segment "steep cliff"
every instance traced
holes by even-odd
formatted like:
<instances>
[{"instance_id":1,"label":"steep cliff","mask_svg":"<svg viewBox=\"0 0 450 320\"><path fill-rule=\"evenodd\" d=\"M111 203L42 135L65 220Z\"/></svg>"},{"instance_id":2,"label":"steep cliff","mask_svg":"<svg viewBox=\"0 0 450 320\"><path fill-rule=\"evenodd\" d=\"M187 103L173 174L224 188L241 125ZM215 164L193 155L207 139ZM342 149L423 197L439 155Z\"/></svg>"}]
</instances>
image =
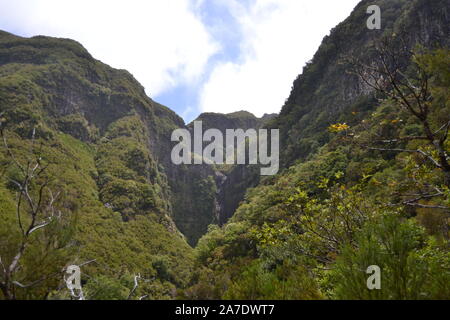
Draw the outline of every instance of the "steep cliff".
<instances>
[{"instance_id":1,"label":"steep cliff","mask_svg":"<svg viewBox=\"0 0 450 320\"><path fill-rule=\"evenodd\" d=\"M215 170L216 210L216 218L214 222L222 225L228 221L232 216L239 204L244 198L245 193L248 189L257 185L259 181L260 175L259 168L254 166L242 165L220 165L218 166L213 166ZM243 111L226 114L210 113L202 113L195 121L202 121L203 130L213 129L212 128L220 130L225 138L226 129L241 129L245 131L249 129L253 129L257 130L264 127L267 122L275 118L277 114L266 114L259 118L248 112ZM192 131L193 129L193 122L187 126Z\"/></svg>"},{"instance_id":2,"label":"steep cliff","mask_svg":"<svg viewBox=\"0 0 450 320\"><path fill-rule=\"evenodd\" d=\"M368 135L384 131L421 132L417 123L374 95L372 89L351 73L347 58L352 57L370 63L373 58L373 44L383 36L402 37L408 49L418 45L428 48L449 46L449 4L447 0L363 0L352 14L326 37L315 55L295 81L280 115L266 115L260 119L245 111L223 114L204 113L197 118L203 122L203 129L216 128L225 133L225 129L275 128L281 131L281 161L285 170L276 176L260 179L258 167L238 165L173 165L170 155L175 143L170 141L172 131L179 128L194 129L172 111L149 98L140 84L127 71L114 69L96 60L78 43L72 40L43 37L24 38L0 31L0 122L7 146L2 141L0 156L0 236L2 262L12 262L23 238L21 218L30 208L17 208L17 196L21 191L13 181L23 178L23 168L31 158L46 168L45 176L29 189L31 196L39 196L38 184L44 184L61 196L56 202L61 211L61 225L53 226L30 241L14 280L40 284L31 288L17 287L17 298L67 298L60 291L60 271L69 264L83 265L83 284L91 299L127 299L136 279L144 279L134 294L152 299L174 298L177 290L193 286L184 293L188 297L221 298L306 299L336 296L330 283L339 288L345 285L348 269L374 254L369 250L378 249L388 267L409 263L403 270L416 270L425 280L418 284L429 297L448 297L448 275L439 269L448 259L448 243L448 221L429 206L445 206L449 199L441 197L449 190L438 185L439 196L428 195L420 210L395 207L395 216L385 220L370 220L376 214L380 217L390 216L401 191L417 194L407 178L422 179L426 188L440 180L439 170L416 158L389 154L381 157L361 147ZM443 102L435 112L438 120L448 119L448 50L427 56L435 94ZM382 10L382 30L368 30L366 9L369 4L378 4ZM408 259L395 261L396 253L380 245L391 232L395 241L401 233L401 251L410 254ZM344 123L355 129L353 136L328 130L331 124ZM404 67L410 66L410 56L404 56ZM367 234L378 241L364 242Z\"/></svg>"},{"instance_id":3,"label":"steep cliff","mask_svg":"<svg viewBox=\"0 0 450 320\"><path fill-rule=\"evenodd\" d=\"M299 160L302 160L330 140L330 133L325 129L333 123L339 122L353 124L366 117L377 103L371 94L371 89L353 74L349 73L350 67L346 61L348 57L356 58L369 63L373 60L373 44L384 35L395 34L403 38L407 45L413 46L417 43L429 47L449 44L450 16L448 1L442 0L431 1L423 0L382 0L374 1L364 0L359 3L350 16L331 31L330 35L325 37L319 49L294 82L289 96L279 115L270 126L281 130L281 163L288 166ZM382 26L381 30L370 30L365 26L368 16L365 11L369 5L380 5Z\"/></svg>"},{"instance_id":4,"label":"steep cliff","mask_svg":"<svg viewBox=\"0 0 450 320\"><path fill-rule=\"evenodd\" d=\"M6 139L16 159L23 164L33 155L28 149L33 133L42 150L41 161L48 165L46 173L51 184L63 197L61 206L66 219L78 221L74 235L74 253L67 259L73 262L95 259L96 263L88 266L84 270L94 278L106 276L120 287L120 275L140 273L154 279L154 298L169 297L171 288L185 285L192 266L192 252L173 220L172 209L177 190L170 189L178 175L170 170L170 156L171 146L170 135L173 129L185 126L183 120L170 110L147 97L142 86L126 71L113 69L95 59L79 44L72 40L44 37L22 38L0 31L0 112ZM2 170L2 204L14 200L15 189L8 184L8 179L16 174L14 163L2 144L1 160ZM19 227L13 220L2 225L2 232L15 234ZM8 260L14 251L15 243L2 243L12 251L1 258ZM7 210L1 212L5 219L12 213ZM55 263L48 272L61 267ZM31 272L26 266L22 266L24 273Z\"/></svg>"},{"instance_id":5,"label":"steep cliff","mask_svg":"<svg viewBox=\"0 0 450 320\"><path fill-rule=\"evenodd\" d=\"M449 299L450 268L449 232L450 193L438 190L448 190L448 164L450 145L446 130L450 122L450 38L449 1L407 0L360 1L351 15L326 37L315 55L295 81L290 95L278 116L266 125L270 128L279 128L281 133L281 162L284 167L278 175L261 179L257 186L248 190L243 200L225 225L212 227L196 246L196 260L199 271L194 273L192 287L179 293L184 298L219 299ZM368 30L366 8L375 4L381 7L382 30ZM370 290L367 285L368 266L377 266L382 270L383 284L380 290ZM352 62L356 59L365 63L363 73L356 76ZM376 92L362 80L364 76L381 85ZM375 47L382 40L387 40L388 46L384 52L376 52ZM231 184L238 186L239 178Z\"/></svg>"}]
</instances>

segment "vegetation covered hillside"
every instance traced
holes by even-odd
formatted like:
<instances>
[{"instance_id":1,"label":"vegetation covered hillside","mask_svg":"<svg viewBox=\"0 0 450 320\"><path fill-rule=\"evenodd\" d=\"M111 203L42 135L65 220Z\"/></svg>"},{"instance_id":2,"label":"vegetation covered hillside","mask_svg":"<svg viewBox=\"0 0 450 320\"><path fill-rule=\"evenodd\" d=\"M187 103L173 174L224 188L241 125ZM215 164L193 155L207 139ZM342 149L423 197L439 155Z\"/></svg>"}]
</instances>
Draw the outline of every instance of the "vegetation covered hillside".
<instances>
[{"instance_id":1,"label":"vegetation covered hillside","mask_svg":"<svg viewBox=\"0 0 450 320\"><path fill-rule=\"evenodd\" d=\"M447 0L363 0L346 20L334 29L295 81L280 115L266 115L260 119L245 111L225 115L208 113L200 115L204 129L280 128L281 169L278 175L260 178L258 166L234 165L174 165L171 160L172 130L180 128L193 129L172 111L148 98L142 86L126 71L112 68L94 59L80 44L72 40L46 37L21 38L0 30L0 299L450 299L450 253L449 249L450 197L450 92L449 5ZM382 30L367 30L367 5L378 4L382 11ZM70 265L81 267L82 289L69 290L63 280ZM381 289L370 290L367 285L368 271L374 268L381 271Z\"/></svg>"},{"instance_id":2,"label":"vegetation covered hillside","mask_svg":"<svg viewBox=\"0 0 450 320\"><path fill-rule=\"evenodd\" d=\"M59 298L63 267L73 264L79 265L90 262L82 267L86 297L93 299L102 298L127 298L133 286L133 278L139 274L144 279L133 297L148 295L149 298L171 298L175 288L184 286L192 269L192 250L173 222L171 200L173 196L164 167L157 154L170 149L170 131L184 125L181 119L168 109L150 100L133 77L125 71L113 69L93 59L82 46L71 40L37 37L26 39L2 32L0 36L0 105L2 140L0 157L1 165L0 220L1 264L14 267L0 277L2 296L10 298ZM49 225L30 233L25 226L39 226L49 220ZM15 259L19 254L19 262L13 266Z\"/></svg>"},{"instance_id":3,"label":"vegetation covered hillside","mask_svg":"<svg viewBox=\"0 0 450 320\"><path fill-rule=\"evenodd\" d=\"M273 122L271 127L281 129L281 163L287 166L305 159L333 137L325 128L336 122L355 124L369 115L378 103L370 93L372 89L355 75L349 72L350 66L347 57L354 57L371 64L377 57L372 49L383 34L394 34L403 35L405 45L411 48L416 42L428 47L449 46L450 25L449 20L449 3L445 0L379 0L375 1L363 0L356 7L350 16L331 31L330 35L325 37L319 49L294 82L291 93L277 118ZM378 5L382 12L382 30L369 30L366 26L367 16L366 11L369 5ZM407 64L409 57L405 57L402 63Z\"/></svg>"},{"instance_id":4,"label":"vegetation covered hillside","mask_svg":"<svg viewBox=\"0 0 450 320\"><path fill-rule=\"evenodd\" d=\"M195 246L199 238L206 233L209 225L214 224L222 224L231 217L245 193L248 187L256 185L259 180L255 170L246 166L224 165L211 165L207 164L197 165L186 165L174 166L170 160L170 151L164 150L160 154L166 165L173 196L173 215L176 225L186 237L191 245ZM201 121L203 131L210 129L218 129L225 135L226 129L240 129L259 128L276 115L269 115L259 118L248 112L242 111L228 114L208 113L202 113L195 121ZM193 137L194 126L192 121L187 127ZM204 143L204 147L208 144Z\"/></svg>"},{"instance_id":5,"label":"vegetation covered hillside","mask_svg":"<svg viewBox=\"0 0 450 320\"><path fill-rule=\"evenodd\" d=\"M239 128L245 130L252 128L253 129L257 129L263 126L265 122L276 117L276 114L266 114L262 117L258 118L250 112L244 111L240 111L227 114L211 113L203 113L198 116L194 121L202 121L203 126L205 130L212 128L218 129L225 135L226 129L230 129ZM193 127L193 123L189 124L190 129Z\"/></svg>"},{"instance_id":6,"label":"vegetation covered hillside","mask_svg":"<svg viewBox=\"0 0 450 320\"><path fill-rule=\"evenodd\" d=\"M372 114L355 126L337 123L326 129L334 137L306 161L291 167L278 176L265 180L258 186L247 193L246 198L229 222L222 227L212 226L196 247L196 268L190 288L180 294L186 298L221 299L317 299L450 299L450 262L449 239L450 189L447 166L449 159L450 144L447 138L450 125L450 76L450 49L441 49L416 55L411 72L423 73L429 79L426 103L422 105L427 114L424 122L392 97L382 98ZM366 284L368 267L374 265L380 267L382 277L381 290L368 290ZM439 143L426 137L427 126L429 126ZM409 93L408 99L415 110L421 110ZM439 157L439 144L443 147L445 159Z\"/></svg>"},{"instance_id":7,"label":"vegetation covered hillside","mask_svg":"<svg viewBox=\"0 0 450 320\"><path fill-rule=\"evenodd\" d=\"M171 149L174 143L170 141L172 130L185 127L183 120L170 110L147 97L142 86L126 71L113 69L95 59L79 44L73 40L44 37L22 38L0 31L0 112L2 140L1 147L1 215L5 222L1 224L1 263L14 267L2 275L2 298L61 298L68 294L62 282L64 268L70 265L82 265L84 292L87 299L134 299L143 296L149 299L172 298L176 289L187 285L193 266L193 247L201 236L207 232L208 225L219 222L221 213L225 206L221 202L221 184L225 175L211 165L175 166L170 159ZM230 128L249 127L263 121L247 113L228 114ZM138 289L133 291L135 277L139 280ZM242 200L244 188L233 205ZM56 218L52 212L60 212Z\"/></svg>"},{"instance_id":8,"label":"vegetation covered hillside","mask_svg":"<svg viewBox=\"0 0 450 320\"><path fill-rule=\"evenodd\" d=\"M450 253L449 249L450 177L448 132L450 127L450 53L448 45L448 3L444 1L420 1L375 1L382 9L385 27L380 31L372 31L365 28L367 1L362 1L349 18L337 27L325 40L312 61L294 83L291 95L279 115L268 126L281 129L284 170L281 174L262 180L258 186L248 191L245 199L228 223L221 227L212 226L196 247L196 269L189 289L180 291L180 297L199 299L450 299ZM367 285L369 266L378 266L381 271L381 290L370 290Z\"/></svg>"}]
</instances>

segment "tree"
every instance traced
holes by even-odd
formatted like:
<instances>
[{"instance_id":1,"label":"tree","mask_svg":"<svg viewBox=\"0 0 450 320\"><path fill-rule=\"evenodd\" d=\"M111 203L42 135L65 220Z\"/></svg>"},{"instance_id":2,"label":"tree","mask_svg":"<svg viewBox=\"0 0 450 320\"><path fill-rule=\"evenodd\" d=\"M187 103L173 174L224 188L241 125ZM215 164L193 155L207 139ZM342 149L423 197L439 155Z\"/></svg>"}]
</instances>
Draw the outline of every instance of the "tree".
<instances>
[{"instance_id":1,"label":"tree","mask_svg":"<svg viewBox=\"0 0 450 320\"><path fill-rule=\"evenodd\" d=\"M418 124L420 128L420 134L406 134L400 130L396 131L397 135L388 137L380 136L372 141L366 146L368 150L417 154L421 160L416 163L421 166L425 160L427 166L440 172L442 176L442 183L433 183L429 181L422 183L419 191L415 193L406 195L403 204L415 207L450 210L448 206L437 204L424 204L422 201L440 197L445 197L450 186L450 166L448 150L448 134L450 126L450 106L449 102L450 94L448 88L450 84L449 70L450 66L450 51L446 49L439 49L430 53L418 47L412 51L405 38L394 35L390 38L385 38L376 45L373 54L375 58L373 62L369 64L355 58L348 58L348 62L353 66L352 70L365 84L383 97L390 99L398 109L399 115L403 116L402 122L406 123L411 120Z\"/></svg>"},{"instance_id":2,"label":"tree","mask_svg":"<svg viewBox=\"0 0 450 320\"><path fill-rule=\"evenodd\" d=\"M450 278L449 266L450 256L445 244L439 244L433 237L427 237L425 230L412 219L407 220L403 219L396 212L386 212L367 224L357 235L355 245L348 244L343 248L342 253L338 258L330 273L334 289L334 297L340 299L448 299ZM381 289L368 289L366 280L369 276L366 271L371 264L379 267L381 271Z\"/></svg>"},{"instance_id":3,"label":"tree","mask_svg":"<svg viewBox=\"0 0 450 320\"><path fill-rule=\"evenodd\" d=\"M3 149L13 168L12 173L2 172L11 187L16 190L15 213L15 226L11 225L5 226L15 230L9 230L10 234L17 230L19 235L14 243L7 243L0 253L0 288L5 299L17 299L17 288L28 289L43 283L57 275L62 275L63 269L56 266L49 268L54 272L36 275L34 271L38 271L38 266L25 266L30 263L27 253L43 260L47 259L52 263L57 261L62 264L61 260L52 260L60 258L59 253L52 256L52 252L65 249L68 242L62 221L62 211L56 207L60 193L53 193L49 186L50 180L45 174L48 165L44 165L41 153L41 148L36 148L35 130L33 128L29 154L24 162L16 157L12 149L8 144L4 127L0 121L0 135L3 141ZM29 280L29 283L22 283Z\"/></svg>"}]
</instances>

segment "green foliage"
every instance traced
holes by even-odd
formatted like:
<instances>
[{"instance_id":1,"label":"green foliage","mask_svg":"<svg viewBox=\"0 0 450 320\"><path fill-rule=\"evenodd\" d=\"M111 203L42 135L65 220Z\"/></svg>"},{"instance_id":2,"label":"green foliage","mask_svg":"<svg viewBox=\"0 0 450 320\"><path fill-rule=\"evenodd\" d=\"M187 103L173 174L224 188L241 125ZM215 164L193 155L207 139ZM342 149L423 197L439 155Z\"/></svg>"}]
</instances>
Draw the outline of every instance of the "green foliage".
<instances>
[{"instance_id":1,"label":"green foliage","mask_svg":"<svg viewBox=\"0 0 450 320\"><path fill-rule=\"evenodd\" d=\"M369 148L375 142L385 145L391 137L422 136L425 130L420 122L398 106L397 102L372 94L351 73L343 58L349 53L370 62L373 39L391 35L406 26L412 35L427 33L429 39L438 39L444 17L435 12L444 1L426 5L429 10L420 10L425 1L377 0L384 8L384 32L375 33L359 26L366 18L365 5L358 5L353 14L326 37L317 53L295 82L281 114L266 126L281 130L283 173L263 179L257 187L249 190L233 217L224 226L217 226L217 194L215 169L227 174L234 195L245 192L246 186L257 184L236 167L173 167L170 161L170 131L185 124L173 112L149 99L141 85L126 71L112 69L93 59L83 47L71 40L36 37L27 39L0 32L0 121L18 161L26 159L31 133L35 129L37 139L42 146L42 161L49 164L48 177L52 187L61 191L62 225L51 224L44 232L37 234L20 264L19 280L25 284L45 277L37 285L25 289L17 288L19 298L30 299L46 298L69 299L60 272L67 265L96 260L81 267L86 296L91 299L169 299L175 297L193 299L449 299L448 211L450 194L443 172L418 154L393 151L383 153ZM449 49L428 50L424 51L413 60L405 71L409 76L424 70L430 74L430 131L438 131L450 113ZM20 242L15 199L16 187L7 179L21 176L3 149L0 155L0 254L3 261L10 262ZM205 127L260 127L265 122L244 111L226 115L202 114ZM399 139L398 148L419 149L435 158L439 155L435 148L421 139ZM382 268L382 290L368 291L366 267L377 264ZM406 200L424 190L436 192L416 201L422 208L414 207ZM426 25L411 23L418 12ZM135 276L140 274L139 286L133 291ZM192 245L201 237L194 251L187 243L185 236ZM448 153L450 145L446 140L443 150Z\"/></svg>"},{"instance_id":2,"label":"green foliage","mask_svg":"<svg viewBox=\"0 0 450 320\"><path fill-rule=\"evenodd\" d=\"M375 221L368 224L359 232L355 245L346 245L330 273L334 283L334 294L336 298L345 299L448 299L450 292L450 255L444 246L440 245L432 238L427 238L423 228L412 220L404 221L396 214L388 213L381 216ZM378 265L381 269L381 290L369 290L366 285L367 275L365 271L369 265Z\"/></svg>"},{"instance_id":3,"label":"green foliage","mask_svg":"<svg viewBox=\"0 0 450 320\"><path fill-rule=\"evenodd\" d=\"M192 286L183 293L188 297L212 298L301 299L326 297L336 299L448 299L449 268L448 239L448 211L449 195L442 171L418 154L400 151L419 148L437 158L432 146L422 139L400 140L399 151L380 152L367 147L395 137L409 135L420 136L424 134L422 124L391 100L381 100L370 116L354 122L351 127L335 126L329 142L308 157L307 161L293 165L277 176L265 179L255 188L249 190L244 201L229 222L221 228L215 226L198 242L196 259L204 275L194 276ZM430 85L433 107L430 112L432 130L438 130L448 120L448 83L440 79L446 79L448 67L445 72L434 70ZM448 51L439 50L418 56L423 70L434 65L445 66L444 60L448 61ZM369 265L379 265L382 270L382 290L368 290L366 283L369 276L366 271ZM407 199L419 196L425 190L431 190L430 195L420 198L417 206L411 204ZM286 278L278 276L281 269Z\"/></svg>"},{"instance_id":4,"label":"green foliage","mask_svg":"<svg viewBox=\"0 0 450 320\"><path fill-rule=\"evenodd\" d=\"M2 156L2 176L9 184L0 183L0 218L3 222L0 226L0 254L2 269L0 274L1 288L0 297L11 299L8 282L15 281L16 287L13 292L13 298L20 299L43 299L48 295L51 288L57 286L60 281L61 270L76 250L70 246L74 234L77 215L67 211L65 207L70 200L65 194L52 191L61 185L54 179L51 173L40 174L36 172L31 176L23 170L26 166L27 161L34 156L29 142L22 141L13 162L11 157L6 156L5 146L1 146ZM22 186L26 185L27 192L26 199L24 193L20 199L18 185L14 181L20 181ZM30 180L27 184L22 183L26 176ZM19 267L12 267L17 258ZM6 268L14 271L5 272ZM43 225L42 229L37 227Z\"/></svg>"},{"instance_id":5,"label":"green foliage","mask_svg":"<svg viewBox=\"0 0 450 320\"><path fill-rule=\"evenodd\" d=\"M89 280L84 288L86 299L93 300L124 300L128 299L129 294L131 290L132 284L132 279L118 279L112 278L105 276L98 276Z\"/></svg>"},{"instance_id":6,"label":"green foliage","mask_svg":"<svg viewBox=\"0 0 450 320\"><path fill-rule=\"evenodd\" d=\"M177 229L171 217L170 191L167 178L150 147L163 148L165 142L160 138L181 122L174 113L150 100L141 85L126 71L115 70L93 59L78 43L68 40L39 37L28 39L0 33L0 116L11 150L19 161L26 159L31 131L35 130L37 140L41 147L42 161L49 165L47 171L52 190L60 192L60 207L66 222L60 226L50 226L35 239L20 264L19 281L26 285L45 276L50 278L26 289L17 288L19 298L40 299L47 297L69 298L63 283L63 268L72 264L80 264L95 259L95 263L82 266L83 284L93 299L122 299L127 297L133 285L128 281L137 273L150 282L141 283L133 299L145 295L152 299L165 299L173 297L175 288L186 286L193 266L193 251ZM15 210L15 186L7 180L20 174L12 165L3 147L0 153L0 212L4 223L0 224L0 255L5 263L9 263L20 239ZM45 246L65 249L45 254Z\"/></svg>"},{"instance_id":7,"label":"green foliage","mask_svg":"<svg viewBox=\"0 0 450 320\"><path fill-rule=\"evenodd\" d=\"M310 276L306 270L299 266L286 264L279 266L272 272L264 269L256 262L244 270L242 274L237 280L232 282L229 289L224 294L223 299L242 300L303 300L320 299L321 296L317 289L316 283Z\"/></svg>"}]
</instances>

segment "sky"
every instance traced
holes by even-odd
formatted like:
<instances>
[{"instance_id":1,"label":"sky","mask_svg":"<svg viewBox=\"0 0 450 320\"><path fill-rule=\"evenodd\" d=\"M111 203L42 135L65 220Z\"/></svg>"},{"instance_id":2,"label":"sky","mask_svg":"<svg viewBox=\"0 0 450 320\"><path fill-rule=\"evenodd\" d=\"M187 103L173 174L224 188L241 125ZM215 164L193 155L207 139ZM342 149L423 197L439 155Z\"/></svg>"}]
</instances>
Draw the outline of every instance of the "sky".
<instances>
[{"instance_id":1,"label":"sky","mask_svg":"<svg viewBox=\"0 0 450 320\"><path fill-rule=\"evenodd\" d=\"M76 39L97 59L113 67L130 71L145 88L148 95L154 100L167 106L178 113L186 122L190 122L202 112L215 112L226 113L245 110L261 117L264 113L278 113L288 97L294 80L308 61L312 59L324 36L348 16L360 0L125 0L0 0L0 29L25 37L41 35Z\"/></svg>"}]
</instances>

